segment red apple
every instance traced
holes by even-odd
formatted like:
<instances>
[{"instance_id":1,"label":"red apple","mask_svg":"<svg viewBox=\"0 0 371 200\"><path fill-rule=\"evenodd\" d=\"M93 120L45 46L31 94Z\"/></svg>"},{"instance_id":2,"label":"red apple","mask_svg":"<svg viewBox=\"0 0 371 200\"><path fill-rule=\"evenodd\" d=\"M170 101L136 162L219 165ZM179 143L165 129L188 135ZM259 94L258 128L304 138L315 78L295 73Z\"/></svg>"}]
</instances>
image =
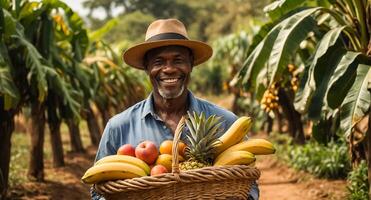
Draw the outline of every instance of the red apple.
<instances>
[{"instance_id":1,"label":"red apple","mask_svg":"<svg viewBox=\"0 0 371 200\"><path fill-rule=\"evenodd\" d=\"M130 144L125 144L121 146L117 151L117 155L126 155L130 156L135 157L135 148Z\"/></svg>"},{"instance_id":2,"label":"red apple","mask_svg":"<svg viewBox=\"0 0 371 200\"><path fill-rule=\"evenodd\" d=\"M135 153L136 157L142 160L148 164L149 165L153 164L156 160L158 156L158 151L156 146L154 142L150 141L146 140L148 141L144 141L139 144L138 145L135 149Z\"/></svg>"},{"instance_id":3,"label":"red apple","mask_svg":"<svg viewBox=\"0 0 371 200\"><path fill-rule=\"evenodd\" d=\"M155 165L151 170L150 175L152 176L164 173L167 173L168 171L163 165L157 164L159 165Z\"/></svg>"}]
</instances>

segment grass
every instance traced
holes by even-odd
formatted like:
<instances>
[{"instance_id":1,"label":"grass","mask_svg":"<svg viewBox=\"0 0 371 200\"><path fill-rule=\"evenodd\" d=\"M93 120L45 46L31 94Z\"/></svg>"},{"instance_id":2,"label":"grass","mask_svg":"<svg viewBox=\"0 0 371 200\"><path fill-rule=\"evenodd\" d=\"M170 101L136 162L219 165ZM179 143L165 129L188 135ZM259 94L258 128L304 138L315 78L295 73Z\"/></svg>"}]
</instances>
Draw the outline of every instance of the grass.
<instances>
[{"instance_id":1,"label":"grass","mask_svg":"<svg viewBox=\"0 0 371 200\"><path fill-rule=\"evenodd\" d=\"M14 187L28 182L27 177L27 172L29 163L30 151L30 135L25 132L14 132L11 139L11 154L9 174L9 187ZM44 167L46 167L45 163L52 163L52 150L50 142L50 134L48 128L46 128L44 142ZM71 150L69 134L67 125L63 123L61 127L62 142L65 155L67 153ZM87 124L85 121L81 121L80 126L81 138L84 148L86 148L91 145L90 138L88 132Z\"/></svg>"}]
</instances>

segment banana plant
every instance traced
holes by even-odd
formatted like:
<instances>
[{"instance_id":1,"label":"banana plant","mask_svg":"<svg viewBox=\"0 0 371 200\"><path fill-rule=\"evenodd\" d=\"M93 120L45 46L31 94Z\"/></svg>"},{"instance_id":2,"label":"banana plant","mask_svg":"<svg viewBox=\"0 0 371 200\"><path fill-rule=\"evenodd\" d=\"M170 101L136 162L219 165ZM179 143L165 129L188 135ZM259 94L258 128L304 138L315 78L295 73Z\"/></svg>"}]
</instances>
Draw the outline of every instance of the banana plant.
<instances>
[{"instance_id":1,"label":"banana plant","mask_svg":"<svg viewBox=\"0 0 371 200\"><path fill-rule=\"evenodd\" d=\"M136 74L127 66L119 66L123 63L117 54L111 48L111 47L100 40L99 40L92 43L92 45L88 55L84 60L85 64L96 71L96 82L97 84L94 90L96 95L92 98L92 102L98 109L102 117L102 127L104 127L111 116L115 113L119 113L124 109L143 99L147 95L149 90L146 86L147 79L141 74Z\"/></svg>"},{"instance_id":2,"label":"banana plant","mask_svg":"<svg viewBox=\"0 0 371 200\"><path fill-rule=\"evenodd\" d=\"M319 135L328 133L318 131L325 130L323 125L328 124L337 126L336 130L351 140L354 128L368 113L370 109L371 98L367 90L367 86L371 80L371 2L367 0L358 0L354 1L346 0L308 1L280 0L272 3L265 8L265 12L272 18L268 25L269 29L263 29L258 34L248 57L238 74L239 83L243 85L244 89L254 91L258 98L262 97L265 90L278 81L287 80L288 72L288 65L297 59L301 65L299 72L300 83L298 91L294 95L294 102L295 110L314 122L313 133ZM332 119L335 123L324 123ZM352 143L356 141L348 141Z\"/></svg>"},{"instance_id":3,"label":"banana plant","mask_svg":"<svg viewBox=\"0 0 371 200\"><path fill-rule=\"evenodd\" d=\"M10 154L10 138L14 128L14 115L20 111L22 107L31 107L32 119L31 138L32 144L29 169L29 176L37 180L43 180L43 151L45 116L45 111L49 108L53 108L54 104L47 105L51 97L58 97L61 105L75 116L79 116L80 105L78 92L72 88L72 86L62 70L57 68L56 57L52 53L57 47L54 41L53 22L51 19L52 10L59 8L66 8L64 4L58 1L53 0L40 2L18 1L5 1L0 1L1 6L0 13L0 49L1 53L0 60L0 107L1 117L6 117L1 122L0 137L1 154L0 168L4 177L6 187L8 182L8 178ZM67 8L64 12L68 13Z\"/></svg>"}]
</instances>

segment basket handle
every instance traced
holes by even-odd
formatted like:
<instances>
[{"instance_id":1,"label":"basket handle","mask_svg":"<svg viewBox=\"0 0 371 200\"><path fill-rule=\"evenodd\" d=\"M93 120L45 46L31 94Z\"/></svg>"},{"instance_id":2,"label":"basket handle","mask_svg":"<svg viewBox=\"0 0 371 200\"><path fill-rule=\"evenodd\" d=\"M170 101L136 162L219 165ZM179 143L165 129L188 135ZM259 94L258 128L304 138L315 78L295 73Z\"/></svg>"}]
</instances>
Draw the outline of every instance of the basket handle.
<instances>
[{"instance_id":1,"label":"basket handle","mask_svg":"<svg viewBox=\"0 0 371 200\"><path fill-rule=\"evenodd\" d=\"M179 142L182 130L183 130L185 124L185 120L186 116L182 116L182 117L179 122L176 128L173 140L172 151L172 173L174 174L178 174L180 173L179 166L179 161L178 150Z\"/></svg>"}]
</instances>

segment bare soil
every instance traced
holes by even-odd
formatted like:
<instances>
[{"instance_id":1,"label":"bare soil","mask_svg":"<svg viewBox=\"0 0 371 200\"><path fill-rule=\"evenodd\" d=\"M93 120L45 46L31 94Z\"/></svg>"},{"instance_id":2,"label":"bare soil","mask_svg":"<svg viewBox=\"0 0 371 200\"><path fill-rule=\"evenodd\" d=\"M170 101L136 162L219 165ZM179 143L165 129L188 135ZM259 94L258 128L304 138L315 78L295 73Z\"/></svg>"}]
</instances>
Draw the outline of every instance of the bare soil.
<instances>
[{"instance_id":1,"label":"bare soil","mask_svg":"<svg viewBox=\"0 0 371 200\"><path fill-rule=\"evenodd\" d=\"M341 200L346 199L346 180L336 180L318 179L304 172L299 172L288 167L284 164L278 161L275 156L263 156L256 158L258 159L256 167L261 170L261 176L258 182L260 190L260 200L311 200L315 199L320 200Z\"/></svg>"}]
</instances>

